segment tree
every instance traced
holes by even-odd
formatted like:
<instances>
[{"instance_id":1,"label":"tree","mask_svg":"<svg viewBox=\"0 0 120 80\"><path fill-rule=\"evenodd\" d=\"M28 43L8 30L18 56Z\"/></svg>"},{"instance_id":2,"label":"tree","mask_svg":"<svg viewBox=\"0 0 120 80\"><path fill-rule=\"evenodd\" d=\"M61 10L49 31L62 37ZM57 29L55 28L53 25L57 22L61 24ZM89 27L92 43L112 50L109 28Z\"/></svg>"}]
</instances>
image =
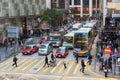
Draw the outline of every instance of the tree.
<instances>
[{"instance_id":1,"label":"tree","mask_svg":"<svg viewBox=\"0 0 120 80\"><path fill-rule=\"evenodd\" d=\"M42 17L41 16L42 21L47 21L48 23L49 24L53 26L54 27L58 26L60 21L63 17L63 13L61 11L54 9L48 9L44 11Z\"/></svg>"}]
</instances>

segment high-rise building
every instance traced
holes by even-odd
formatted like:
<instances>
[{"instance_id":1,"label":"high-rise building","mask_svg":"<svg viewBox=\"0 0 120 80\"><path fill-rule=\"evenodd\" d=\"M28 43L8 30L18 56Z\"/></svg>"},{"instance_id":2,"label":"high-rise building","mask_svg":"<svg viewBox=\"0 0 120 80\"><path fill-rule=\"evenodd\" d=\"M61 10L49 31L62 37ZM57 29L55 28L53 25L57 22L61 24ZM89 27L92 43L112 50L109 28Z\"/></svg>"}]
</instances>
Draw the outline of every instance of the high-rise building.
<instances>
[{"instance_id":1,"label":"high-rise building","mask_svg":"<svg viewBox=\"0 0 120 80\"><path fill-rule=\"evenodd\" d=\"M0 0L0 43L4 42L2 41L7 37L6 35L8 34L5 34L6 30L5 28L8 26L15 26L20 27L21 32L23 28L27 27L28 29L31 28L36 27L38 25L37 20L38 16L40 16L43 12L45 8L46 10L46 4L45 0Z\"/></svg>"},{"instance_id":2,"label":"high-rise building","mask_svg":"<svg viewBox=\"0 0 120 80\"><path fill-rule=\"evenodd\" d=\"M100 1L101 0L69 0L69 5L70 13L73 14L74 14L74 16L78 15L76 16L81 16L82 17L88 15L86 16L90 16L95 15L95 14L100 12L100 3L99 5Z\"/></svg>"},{"instance_id":3,"label":"high-rise building","mask_svg":"<svg viewBox=\"0 0 120 80\"><path fill-rule=\"evenodd\" d=\"M46 7L50 9L56 9L64 11L68 11L69 9L69 0L46 0Z\"/></svg>"}]
</instances>

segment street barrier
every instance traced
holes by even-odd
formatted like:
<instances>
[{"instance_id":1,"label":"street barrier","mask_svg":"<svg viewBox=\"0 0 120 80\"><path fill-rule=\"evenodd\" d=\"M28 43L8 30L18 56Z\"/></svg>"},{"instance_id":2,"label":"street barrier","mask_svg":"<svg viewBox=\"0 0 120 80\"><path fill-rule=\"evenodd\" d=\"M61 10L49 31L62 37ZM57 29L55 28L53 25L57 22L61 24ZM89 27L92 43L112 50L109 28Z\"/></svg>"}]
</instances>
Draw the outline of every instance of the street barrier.
<instances>
[{"instance_id":1,"label":"street barrier","mask_svg":"<svg viewBox=\"0 0 120 80\"><path fill-rule=\"evenodd\" d=\"M15 51L14 47L13 47L9 49L8 52L8 57L15 53Z\"/></svg>"},{"instance_id":2,"label":"street barrier","mask_svg":"<svg viewBox=\"0 0 120 80\"><path fill-rule=\"evenodd\" d=\"M0 56L0 62L1 60L1 54Z\"/></svg>"}]
</instances>

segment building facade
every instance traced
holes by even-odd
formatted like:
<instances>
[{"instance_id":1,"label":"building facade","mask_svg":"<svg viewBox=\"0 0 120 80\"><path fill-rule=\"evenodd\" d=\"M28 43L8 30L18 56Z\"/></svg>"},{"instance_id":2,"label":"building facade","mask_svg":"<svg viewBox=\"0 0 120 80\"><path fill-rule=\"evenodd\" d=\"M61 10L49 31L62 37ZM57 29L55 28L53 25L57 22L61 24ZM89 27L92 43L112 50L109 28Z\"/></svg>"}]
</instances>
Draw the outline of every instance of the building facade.
<instances>
[{"instance_id":1,"label":"building facade","mask_svg":"<svg viewBox=\"0 0 120 80\"><path fill-rule=\"evenodd\" d=\"M69 10L69 0L46 0L46 7L50 9L57 9L62 11L65 12Z\"/></svg>"},{"instance_id":2,"label":"building facade","mask_svg":"<svg viewBox=\"0 0 120 80\"><path fill-rule=\"evenodd\" d=\"M46 1L44 0L0 0L0 43L2 43L7 36L7 34L4 35L4 36L1 34L6 33L6 29L4 29L8 27L6 26L16 26L20 27L21 32L22 34L22 29L26 27L29 28L27 29L34 27L35 25L36 27L38 23L37 22L38 16L40 16L46 8Z\"/></svg>"},{"instance_id":3,"label":"building facade","mask_svg":"<svg viewBox=\"0 0 120 80\"><path fill-rule=\"evenodd\" d=\"M81 17L86 16L84 15L91 16L93 15L96 14L97 11L97 14L100 10L100 3L99 5L100 1L101 0L69 0L69 5L70 13L73 14L77 15Z\"/></svg>"}]
</instances>

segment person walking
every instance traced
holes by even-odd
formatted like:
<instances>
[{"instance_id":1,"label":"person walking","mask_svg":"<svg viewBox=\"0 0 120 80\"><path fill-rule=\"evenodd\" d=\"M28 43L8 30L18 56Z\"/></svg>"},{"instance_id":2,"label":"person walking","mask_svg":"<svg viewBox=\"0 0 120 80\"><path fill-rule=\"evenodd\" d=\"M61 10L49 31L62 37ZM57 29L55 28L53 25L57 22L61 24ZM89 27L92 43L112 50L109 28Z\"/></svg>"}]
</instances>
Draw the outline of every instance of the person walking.
<instances>
[{"instance_id":1,"label":"person walking","mask_svg":"<svg viewBox=\"0 0 120 80\"><path fill-rule=\"evenodd\" d=\"M45 57L45 63L43 67L47 66L46 65L46 63L49 68L48 59L47 54Z\"/></svg>"},{"instance_id":2,"label":"person walking","mask_svg":"<svg viewBox=\"0 0 120 80\"><path fill-rule=\"evenodd\" d=\"M67 67L65 60L63 63L64 67L65 70Z\"/></svg>"},{"instance_id":3,"label":"person walking","mask_svg":"<svg viewBox=\"0 0 120 80\"><path fill-rule=\"evenodd\" d=\"M52 52L51 56L51 60L55 60L53 59L55 58Z\"/></svg>"},{"instance_id":4,"label":"person walking","mask_svg":"<svg viewBox=\"0 0 120 80\"><path fill-rule=\"evenodd\" d=\"M78 63L78 55L76 55L76 63Z\"/></svg>"},{"instance_id":5,"label":"person walking","mask_svg":"<svg viewBox=\"0 0 120 80\"><path fill-rule=\"evenodd\" d=\"M104 69L105 77L109 77L107 76L108 72L108 71L107 67L106 65Z\"/></svg>"},{"instance_id":6,"label":"person walking","mask_svg":"<svg viewBox=\"0 0 120 80\"><path fill-rule=\"evenodd\" d=\"M86 66L83 58L81 61L81 67L80 72L81 70L83 74Z\"/></svg>"},{"instance_id":7,"label":"person walking","mask_svg":"<svg viewBox=\"0 0 120 80\"><path fill-rule=\"evenodd\" d=\"M14 66L14 64L17 68L17 60L18 60L16 56L16 54L13 58L13 62L12 66Z\"/></svg>"},{"instance_id":8,"label":"person walking","mask_svg":"<svg viewBox=\"0 0 120 80\"><path fill-rule=\"evenodd\" d=\"M88 56L88 62L86 63L89 63L90 66L92 62L92 55L90 53Z\"/></svg>"}]
</instances>

